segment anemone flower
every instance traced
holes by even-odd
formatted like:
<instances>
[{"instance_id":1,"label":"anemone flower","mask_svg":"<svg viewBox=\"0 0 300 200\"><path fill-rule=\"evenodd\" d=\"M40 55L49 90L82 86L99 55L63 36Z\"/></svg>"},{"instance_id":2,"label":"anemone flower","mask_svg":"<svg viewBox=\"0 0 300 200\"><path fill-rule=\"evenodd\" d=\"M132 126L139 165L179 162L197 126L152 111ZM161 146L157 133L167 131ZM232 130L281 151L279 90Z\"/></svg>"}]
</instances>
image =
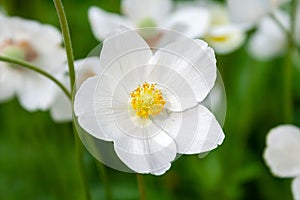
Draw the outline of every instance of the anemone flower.
<instances>
[{"instance_id":1,"label":"anemone flower","mask_svg":"<svg viewBox=\"0 0 300 200\"><path fill-rule=\"evenodd\" d=\"M172 0L149 0L145 1L137 0L121 0L121 10L123 15L116 14L107 12L100 8L94 6L89 9L88 14L89 19L94 35L99 41L103 41L113 30L121 25L135 29L139 28L154 27L178 31L192 38L199 38L205 34L209 25L209 20L210 16L207 9L200 7L187 6L173 10L174 4L173 6ZM154 31L145 31L140 33L147 42L153 44L153 41L158 42L163 36L161 32L153 30Z\"/></svg>"},{"instance_id":2,"label":"anemone flower","mask_svg":"<svg viewBox=\"0 0 300 200\"><path fill-rule=\"evenodd\" d=\"M55 28L49 25L44 25L37 22L16 17L10 17L0 16L0 27L6 27L0 29L0 54L32 63L48 73L54 73L59 67L63 66L66 60L65 54L63 49L61 46L62 40L60 32ZM44 110L48 109L54 99L56 89L58 88L50 81L40 75L16 65L4 62L0 62L0 101L4 101L10 99L16 95L18 98L20 103L26 110L31 111L39 109Z\"/></svg>"},{"instance_id":3,"label":"anemone flower","mask_svg":"<svg viewBox=\"0 0 300 200\"><path fill-rule=\"evenodd\" d=\"M149 173L157 175L161 175L169 169L177 154L197 154L210 151L214 149L223 142L224 136L222 129L213 114L201 103L210 91L216 81L216 62L214 52L204 41L188 39L175 42L153 52L143 38L134 31L126 29L112 35L104 40L100 58L100 74L85 81L80 87L75 96L74 105L74 112L77 117L78 123L86 132L85 134L91 135L95 138L113 143L114 151L123 163L137 173Z\"/></svg>"},{"instance_id":4,"label":"anemone flower","mask_svg":"<svg viewBox=\"0 0 300 200\"><path fill-rule=\"evenodd\" d=\"M264 152L264 158L267 164L270 168L273 174L276 176L287 178L294 178L292 185L292 189L293 195L295 200L300 200L300 159L299 155L300 149L300 129L292 125L282 125L272 129L268 134L267 139L267 146Z\"/></svg>"}]
</instances>

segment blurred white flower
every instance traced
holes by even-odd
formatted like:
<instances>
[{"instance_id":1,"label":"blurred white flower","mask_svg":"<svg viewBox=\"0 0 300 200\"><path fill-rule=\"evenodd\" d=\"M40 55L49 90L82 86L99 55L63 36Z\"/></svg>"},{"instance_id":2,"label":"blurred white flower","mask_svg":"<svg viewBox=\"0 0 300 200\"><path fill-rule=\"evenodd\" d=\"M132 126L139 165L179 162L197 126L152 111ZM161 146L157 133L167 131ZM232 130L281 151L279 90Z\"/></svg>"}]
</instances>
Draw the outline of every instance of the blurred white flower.
<instances>
[{"instance_id":1,"label":"blurred white flower","mask_svg":"<svg viewBox=\"0 0 300 200\"><path fill-rule=\"evenodd\" d=\"M300 198L300 158L299 154L300 150L300 129L292 125L282 125L272 129L268 134L267 139L267 146L264 152L264 158L267 164L270 168L273 174L280 177L290 177L295 178L292 183L292 190L294 197L294 199L299 200Z\"/></svg>"},{"instance_id":2,"label":"blurred white flower","mask_svg":"<svg viewBox=\"0 0 300 200\"><path fill-rule=\"evenodd\" d=\"M288 40L286 32L290 30L290 20L288 14L279 7L283 4L289 2L289 0L246 0L242 1L236 0L227 0L228 6L230 13L231 19L236 22L239 23L247 29L257 28L257 30L249 40L248 50L253 57L260 60L266 60L282 55L286 50L288 44ZM295 40L298 41L299 39L300 31L297 19L296 22L296 27ZM299 15L300 7L298 7L297 16ZM278 21L280 24L279 26Z\"/></svg>"},{"instance_id":3,"label":"blurred white flower","mask_svg":"<svg viewBox=\"0 0 300 200\"><path fill-rule=\"evenodd\" d=\"M274 11L280 7L283 4L291 0L227 0L227 4L229 11L230 16L232 21L240 24L246 28L251 28L261 21L260 20L268 14Z\"/></svg>"},{"instance_id":4,"label":"blurred white flower","mask_svg":"<svg viewBox=\"0 0 300 200\"><path fill-rule=\"evenodd\" d=\"M137 0L121 0L121 8L123 15L120 15L107 12L100 8L94 6L89 9L88 14L92 30L96 38L100 41L104 40L112 31L122 25L134 29L150 27L154 27L178 31L192 38L199 38L206 32L209 25L209 12L202 7L184 6L172 11L174 6L172 0L149 0L145 1ZM144 38L144 39L152 41L161 39L161 32L154 31L145 31L140 33Z\"/></svg>"},{"instance_id":5,"label":"blurred white flower","mask_svg":"<svg viewBox=\"0 0 300 200\"><path fill-rule=\"evenodd\" d=\"M50 113L53 120L57 122L68 122L72 120L72 106L70 101L66 95L60 90L58 90L56 94L55 99L52 104L50 108ZM74 66L76 71L76 86L77 88L87 79L91 77L96 76L99 72L100 65L99 58L97 57L91 57L79 60L78 60L74 62ZM65 87L69 89L70 85L68 69L66 66L62 73L58 73L58 79L63 83Z\"/></svg>"},{"instance_id":6,"label":"blurred white flower","mask_svg":"<svg viewBox=\"0 0 300 200\"><path fill-rule=\"evenodd\" d=\"M10 17L0 16L0 44L0 54L29 62L41 68L48 73L53 73L61 66L63 66L66 59L64 51L61 46L62 40L60 32L55 28L49 25L44 25L35 21L27 20L16 17ZM19 66L3 62L0 62L0 101L8 100L16 95L18 98L22 106L29 111L33 111L38 109L45 110L48 108L54 99L55 90L58 90L57 86L46 78L40 75Z\"/></svg>"},{"instance_id":7,"label":"blurred white flower","mask_svg":"<svg viewBox=\"0 0 300 200\"><path fill-rule=\"evenodd\" d=\"M238 49L244 43L245 39L245 30L241 27L231 22L229 18L228 11L225 6L220 4L212 3L208 5L210 11L211 19L209 31L207 33L204 38L208 43L215 51L216 53L221 54L227 54L232 52Z\"/></svg>"},{"instance_id":8,"label":"blurred white flower","mask_svg":"<svg viewBox=\"0 0 300 200\"><path fill-rule=\"evenodd\" d=\"M177 154L196 154L209 151L215 148L223 142L224 136L222 129L212 113L200 103L207 95L215 83L216 75L216 62L214 52L204 41L187 39L172 43L165 47L157 50L154 55L145 41L134 31L123 31L104 40L102 51L100 57L101 74L86 80L77 91L74 102L74 111L80 125L89 134L98 139L113 142L116 154L129 168L138 173L149 173L157 175L165 173L170 167Z\"/></svg>"},{"instance_id":9,"label":"blurred white flower","mask_svg":"<svg viewBox=\"0 0 300 200\"><path fill-rule=\"evenodd\" d=\"M256 58L261 60L265 60L273 58L281 55L285 52L287 48L288 40L287 36L284 30L278 24L275 20L268 16L265 17L259 22L257 30L249 40L249 53ZM289 29L290 23L287 13L278 10L272 14L277 18L287 31Z\"/></svg>"}]
</instances>

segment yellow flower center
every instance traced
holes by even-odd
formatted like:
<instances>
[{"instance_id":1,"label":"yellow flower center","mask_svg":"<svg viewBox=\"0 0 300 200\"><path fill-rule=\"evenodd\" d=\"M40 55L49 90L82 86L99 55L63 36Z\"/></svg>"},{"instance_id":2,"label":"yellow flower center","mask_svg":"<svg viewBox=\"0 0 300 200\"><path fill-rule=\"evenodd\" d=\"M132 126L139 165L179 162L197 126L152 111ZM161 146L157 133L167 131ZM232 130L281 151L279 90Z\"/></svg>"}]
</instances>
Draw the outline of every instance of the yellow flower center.
<instances>
[{"instance_id":1,"label":"yellow flower center","mask_svg":"<svg viewBox=\"0 0 300 200\"><path fill-rule=\"evenodd\" d=\"M132 108L136 111L136 115L142 118L149 118L149 116L155 116L161 113L163 109L166 102L163 97L162 94L161 90L155 88L156 84L150 84L146 82L142 85L139 85L135 90L131 92L131 102Z\"/></svg>"},{"instance_id":2,"label":"yellow flower center","mask_svg":"<svg viewBox=\"0 0 300 200\"><path fill-rule=\"evenodd\" d=\"M228 40L229 40L229 35L224 35L214 36L210 35L206 38L209 40L217 42L224 42Z\"/></svg>"}]
</instances>

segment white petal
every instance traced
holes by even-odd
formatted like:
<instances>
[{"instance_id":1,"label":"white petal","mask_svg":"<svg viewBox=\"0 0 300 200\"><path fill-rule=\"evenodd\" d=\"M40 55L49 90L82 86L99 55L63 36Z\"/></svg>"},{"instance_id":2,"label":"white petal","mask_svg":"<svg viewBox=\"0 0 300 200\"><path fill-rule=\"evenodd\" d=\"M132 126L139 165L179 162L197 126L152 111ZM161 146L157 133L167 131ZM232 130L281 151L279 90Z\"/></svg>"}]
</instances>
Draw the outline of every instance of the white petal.
<instances>
[{"instance_id":1,"label":"white petal","mask_svg":"<svg viewBox=\"0 0 300 200\"><path fill-rule=\"evenodd\" d=\"M249 50L252 55L256 58L262 60L266 60L280 55L284 53L286 49L287 43L287 39L284 32L281 29L271 18L267 17L262 20L256 33L250 38L249 45Z\"/></svg>"},{"instance_id":2,"label":"white petal","mask_svg":"<svg viewBox=\"0 0 300 200\"><path fill-rule=\"evenodd\" d=\"M106 134L102 130L97 120L96 115L94 108L95 102L95 95L98 85L97 85L99 77L93 77L88 79L81 85L75 96L74 105L74 112L77 117L78 115L78 122L81 126L83 128L90 134L97 138L104 140L108 140L108 138ZM106 83L106 86L109 90L111 86L110 82L107 81L110 79L105 79Z\"/></svg>"},{"instance_id":3,"label":"white petal","mask_svg":"<svg viewBox=\"0 0 300 200\"><path fill-rule=\"evenodd\" d=\"M9 68L6 63L0 63L0 102L2 102L11 99L15 95L16 91L20 84L20 81L21 77L16 73L16 71Z\"/></svg>"},{"instance_id":4,"label":"white petal","mask_svg":"<svg viewBox=\"0 0 300 200\"><path fill-rule=\"evenodd\" d=\"M90 57L83 59L74 61L74 64L76 72L76 83L78 88L87 78L89 78L98 75L104 70L101 66L99 57Z\"/></svg>"},{"instance_id":5,"label":"white petal","mask_svg":"<svg viewBox=\"0 0 300 200\"><path fill-rule=\"evenodd\" d=\"M290 125L283 125L272 129L268 134L267 139L267 146L264 152L264 158L268 166L270 167L273 174L282 177L292 177L300 175L300 161L299 157L300 147L300 131L297 127Z\"/></svg>"},{"instance_id":6,"label":"white petal","mask_svg":"<svg viewBox=\"0 0 300 200\"><path fill-rule=\"evenodd\" d=\"M55 46L55 47L48 46L48 49L42 49L36 48L39 53L38 57L32 62L34 65L38 66L49 73L53 73L60 69L61 67L65 66L66 60L67 62L66 57L65 50L59 46Z\"/></svg>"},{"instance_id":7,"label":"white petal","mask_svg":"<svg viewBox=\"0 0 300 200\"><path fill-rule=\"evenodd\" d=\"M172 112L168 113L168 117L165 126L162 128L175 140L177 147L177 152L181 154L194 154L206 152L212 150L222 143L225 137L221 127L213 115L208 109L201 105L192 109L187 110L181 113Z\"/></svg>"},{"instance_id":8,"label":"white petal","mask_svg":"<svg viewBox=\"0 0 300 200\"><path fill-rule=\"evenodd\" d=\"M191 38L198 38L204 35L208 30L210 22L210 15L208 10L204 8L198 7L190 7L186 8L186 7L178 10L173 13L167 18L166 22L161 25L165 28L168 28L182 33Z\"/></svg>"},{"instance_id":9,"label":"white petal","mask_svg":"<svg viewBox=\"0 0 300 200\"><path fill-rule=\"evenodd\" d=\"M293 196L295 200L300 200L300 176L299 176L295 178L292 183L292 188Z\"/></svg>"},{"instance_id":10,"label":"white petal","mask_svg":"<svg viewBox=\"0 0 300 200\"><path fill-rule=\"evenodd\" d=\"M187 79L184 79L181 74L176 71L171 67L163 65L154 65L149 75L146 79L147 82L157 83L157 87L161 90L164 98L166 102L165 108L169 110L176 111L181 111L197 105L197 100L194 92L192 88Z\"/></svg>"},{"instance_id":11,"label":"white petal","mask_svg":"<svg viewBox=\"0 0 300 200\"><path fill-rule=\"evenodd\" d=\"M67 122L72 120L72 106L69 99L68 98L65 94L60 91L59 90L59 94L57 95L55 100L51 107L50 112L52 119L57 122Z\"/></svg>"},{"instance_id":12,"label":"white petal","mask_svg":"<svg viewBox=\"0 0 300 200\"><path fill-rule=\"evenodd\" d=\"M168 67L173 70L174 70L184 78L188 82L190 86L193 90L195 95L198 102L202 101L207 95L213 86L215 82L216 78L216 62L214 52L204 41L198 40L194 40L186 39L171 44L165 47L158 50L152 59L152 63Z\"/></svg>"},{"instance_id":13,"label":"white petal","mask_svg":"<svg viewBox=\"0 0 300 200\"><path fill-rule=\"evenodd\" d=\"M57 46L61 45L62 41L62 35L59 30L55 27L50 25L44 24L39 24L39 27L37 31L33 33L32 32L31 30L28 30L32 37L34 42L35 40L36 44L42 44L39 42L43 42L44 45L39 45L39 49L40 48L48 49L46 48L50 46Z\"/></svg>"},{"instance_id":14,"label":"white petal","mask_svg":"<svg viewBox=\"0 0 300 200\"><path fill-rule=\"evenodd\" d=\"M147 44L144 39L141 38L135 31L131 30L121 30L121 32L115 34L105 40L104 39L102 51L100 57L100 63L101 67L105 68L107 70L104 72L118 80L122 75L135 68L146 64L151 57L152 56L152 52Z\"/></svg>"},{"instance_id":15,"label":"white petal","mask_svg":"<svg viewBox=\"0 0 300 200\"><path fill-rule=\"evenodd\" d=\"M114 142L115 146L116 153L125 164L130 168L135 171L139 173L151 173L156 175L160 175L170 168L170 162L174 160L176 156L176 146L172 138L162 131L153 136L148 138L135 138L131 136L124 134L118 136ZM146 136L147 132L144 133Z\"/></svg>"},{"instance_id":16,"label":"white petal","mask_svg":"<svg viewBox=\"0 0 300 200\"><path fill-rule=\"evenodd\" d=\"M205 39L208 43L215 51L216 53L221 54L227 54L232 52L239 48L242 45L245 40L245 34L242 29L236 26L232 25L224 25L222 26L218 26L212 27Z\"/></svg>"},{"instance_id":17,"label":"white petal","mask_svg":"<svg viewBox=\"0 0 300 200\"><path fill-rule=\"evenodd\" d=\"M20 102L23 107L29 111L42 110L47 110L51 105L54 100L56 92L57 86L52 82L46 78L39 75L33 74L33 72L25 72L31 74L26 74L26 78L23 80L22 87L18 88L17 93Z\"/></svg>"},{"instance_id":18,"label":"white petal","mask_svg":"<svg viewBox=\"0 0 300 200\"><path fill-rule=\"evenodd\" d=\"M133 27L132 23L125 17L121 16L120 15L107 12L97 7L93 6L89 8L88 12L88 16L89 20L94 36L100 41L104 40L112 31L121 25L131 27Z\"/></svg>"},{"instance_id":19,"label":"white petal","mask_svg":"<svg viewBox=\"0 0 300 200\"><path fill-rule=\"evenodd\" d=\"M230 16L233 22L242 24L246 27L251 27L257 23L259 22L259 20L272 10L273 5L272 5L270 0L242 0L244 1L238 0L227 0L227 3L229 11Z\"/></svg>"},{"instance_id":20,"label":"white petal","mask_svg":"<svg viewBox=\"0 0 300 200\"><path fill-rule=\"evenodd\" d=\"M145 1L135 0L123 0L121 1L122 5L122 10L124 14L132 19L132 20L137 22L146 18L150 18L153 19L158 22L164 18L169 12L172 6L172 1L170 0L149 0Z\"/></svg>"}]
</instances>

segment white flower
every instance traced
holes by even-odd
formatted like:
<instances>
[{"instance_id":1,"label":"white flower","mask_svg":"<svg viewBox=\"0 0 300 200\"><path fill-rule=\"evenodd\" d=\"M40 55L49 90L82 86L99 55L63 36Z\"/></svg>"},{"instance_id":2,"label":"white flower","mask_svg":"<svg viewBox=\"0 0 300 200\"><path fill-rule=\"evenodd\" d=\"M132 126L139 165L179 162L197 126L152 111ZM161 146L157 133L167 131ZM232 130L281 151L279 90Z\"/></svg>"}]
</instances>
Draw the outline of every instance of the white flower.
<instances>
[{"instance_id":1,"label":"white flower","mask_svg":"<svg viewBox=\"0 0 300 200\"><path fill-rule=\"evenodd\" d=\"M282 55L286 50L288 44L288 40L286 32L290 30L290 20L288 15L279 7L290 0L246 0L242 1L236 0L227 0L231 18L234 21L241 24L247 29L257 27L257 30L250 39L248 49L252 56L257 59L262 60L266 60ZM297 41L299 38L300 29L298 29L298 23L296 20L296 27L295 40ZM300 10L300 6L298 6L298 14ZM278 24L278 20L279 21L281 25ZM281 27L283 25L284 29Z\"/></svg>"},{"instance_id":2,"label":"white flower","mask_svg":"<svg viewBox=\"0 0 300 200\"><path fill-rule=\"evenodd\" d=\"M260 20L268 14L279 8L281 5L289 1L290 0L227 0L228 9L229 9L230 16L233 21L234 22L242 24L245 28L251 28L261 21Z\"/></svg>"},{"instance_id":3,"label":"white flower","mask_svg":"<svg viewBox=\"0 0 300 200\"><path fill-rule=\"evenodd\" d=\"M58 90L56 94L55 99L52 104L50 108L50 113L53 120L57 122L67 122L72 120L72 106L70 101L66 95L60 90ZM99 70L100 65L99 62L99 58L97 57L89 57L89 58L78 60L74 62L74 66L76 71L76 81L77 79L76 86L78 87L88 78L97 75ZM63 71L63 72L58 74L59 78L58 79L64 84L66 88L70 88L69 76L67 66Z\"/></svg>"},{"instance_id":4,"label":"white flower","mask_svg":"<svg viewBox=\"0 0 300 200\"><path fill-rule=\"evenodd\" d=\"M286 51L288 40L287 36L284 30L279 26L277 22L273 19L268 16L262 19L258 25L258 29L249 40L249 53L256 58L261 60L265 60L282 55ZM289 19L287 14L278 10L273 14L280 22L284 27L287 31L289 28Z\"/></svg>"},{"instance_id":5,"label":"white flower","mask_svg":"<svg viewBox=\"0 0 300 200\"><path fill-rule=\"evenodd\" d=\"M89 134L98 139L113 142L116 154L129 168L138 173L150 173L158 175L165 173L170 167L177 154L193 154L210 151L222 143L224 136L223 132L213 114L200 103L207 95L215 83L216 75L216 62L213 50L203 41L189 39L178 41L158 50L154 54L144 40L134 31L123 31L104 40L102 51L100 57L101 74L86 80L77 91L74 102L74 111L80 125ZM96 149L94 141L94 146L90 148Z\"/></svg>"},{"instance_id":6,"label":"white flower","mask_svg":"<svg viewBox=\"0 0 300 200\"><path fill-rule=\"evenodd\" d=\"M191 7L191 6L179 8L172 12L173 5L171 0L149 0L145 1L137 0L121 0L121 9L124 15L120 15L107 12L97 7L91 7L88 12L89 20L95 37L100 41L104 39L115 29L121 25L134 29L139 28L154 27L175 30L183 33L192 38L199 38L206 32L209 24L209 12L205 9L201 7ZM149 31L140 33L145 39L154 40L159 40L162 36L160 32L154 31Z\"/></svg>"},{"instance_id":7,"label":"white flower","mask_svg":"<svg viewBox=\"0 0 300 200\"><path fill-rule=\"evenodd\" d=\"M64 51L61 45L62 40L60 32L55 28L49 25L43 25L37 22L16 17L10 17L0 16L0 43L0 54L27 61L39 67L43 70L49 73L53 73L61 66L63 66L66 60ZM9 99L16 95L24 108L30 111L33 111L38 109L45 110L50 106L54 98L55 90L58 88L50 80L36 73L12 64L0 62L0 101L4 101Z\"/></svg>"},{"instance_id":8,"label":"white flower","mask_svg":"<svg viewBox=\"0 0 300 200\"><path fill-rule=\"evenodd\" d=\"M299 200L300 198L300 158L299 154L300 150L300 129L292 125L282 125L273 129L268 133L267 140L267 146L264 152L264 158L267 164L270 168L273 174L280 177L290 177L295 178L292 183L292 190L294 197L294 199Z\"/></svg>"},{"instance_id":9,"label":"white flower","mask_svg":"<svg viewBox=\"0 0 300 200\"><path fill-rule=\"evenodd\" d=\"M231 22L229 18L228 11L223 5L214 3L210 3L212 4L208 5L211 15L210 27L208 33L203 37L213 49L219 54L227 54L232 52L236 50L244 43L245 39L245 30L241 27Z\"/></svg>"}]
</instances>

